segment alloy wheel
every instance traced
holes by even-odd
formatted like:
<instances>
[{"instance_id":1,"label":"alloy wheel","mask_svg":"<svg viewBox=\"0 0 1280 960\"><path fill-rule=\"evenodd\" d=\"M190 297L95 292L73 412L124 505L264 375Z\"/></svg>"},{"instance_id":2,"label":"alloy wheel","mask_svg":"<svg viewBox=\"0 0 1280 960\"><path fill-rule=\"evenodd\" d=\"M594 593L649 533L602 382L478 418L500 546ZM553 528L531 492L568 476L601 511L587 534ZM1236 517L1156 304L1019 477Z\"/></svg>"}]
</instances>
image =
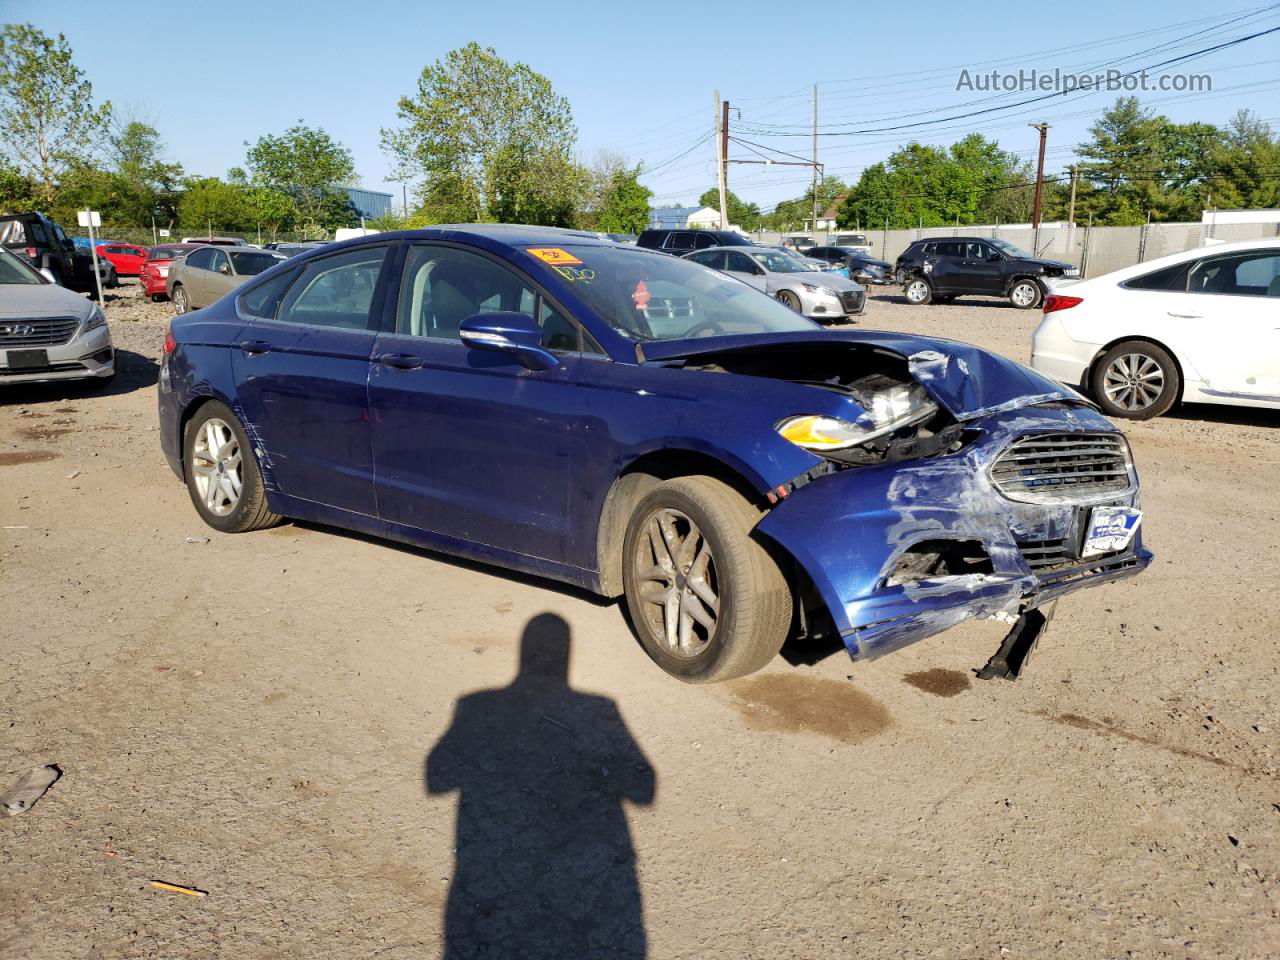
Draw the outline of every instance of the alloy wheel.
<instances>
[{"instance_id":1,"label":"alloy wheel","mask_svg":"<svg viewBox=\"0 0 1280 960\"><path fill-rule=\"evenodd\" d=\"M714 557L709 543L697 526L685 513L665 507L651 516L636 544L635 566L643 608L641 612L656 639L674 656L686 659L696 657L708 647L714 637L720 612L720 589Z\"/></svg>"},{"instance_id":2,"label":"alloy wheel","mask_svg":"<svg viewBox=\"0 0 1280 960\"><path fill-rule=\"evenodd\" d=\"M908 285L905 292L907 300L912 303L920 303L924 301L928 292L928 286L923 280L915 280Z\"/></svg>"},{"instance_id":3,"label":"alloy wheel","mask_svg":"<svg viewBox=\"0 0 1280 960\"><path fill-rule=\"evenodd\" d=\"M197 491L206 509L215 516L227 516L237 507L243 487L243 469L242 454L235 433L225 421L215 417L207 420L199 428L192 451L192 470Z\"/></svg>"},{"instance_id":4,"label":"alloy wheel","mask_svg":"<svg viewBox=\"0 0 1280 960\"><path fill-rule=\"evenodd\" d=\"M797 312L801 311L801 305L798 297L791 291L783 290L776 293L776 299L791 309Z\"/></svg>"},{"instance_id":5,"label":"alloy wheel","mask_svg":"<svg viewBox=\"0 0 1280 960\"><path fill-rule=\"evenodd\" d=\"M1103 388L1109 400L1118 407L1131 411L1140 411L1152 406L1159 398L1165 387L1165 371L1152 357L1138 353L1118 355L1107 368L1103 380Z\"/></svg>"},{"instance_id":6,"label":"alloy wheel","mask_svg":"<svg viewBox=\"0 0 1280 960\"><path fill-rule=\"evenodd\" d=\"M184 288L180 286L174 290L173 297L175 312L179 314L185 314L189 308L189 300Z\"/></svg>"},{"instance_id":7,"label":"alloy wheel","mask_svg":"<svg viewBox=\"0 0 1280 960\"><path fill-rule=\"evenodd\" d=\"M1028 308L1034 303L1037 295L1037 289L1032 283L1020 283L1015 286L1011 292L1011 298L1015 305L1021 308Z\"/></svg>"}]
</instances>

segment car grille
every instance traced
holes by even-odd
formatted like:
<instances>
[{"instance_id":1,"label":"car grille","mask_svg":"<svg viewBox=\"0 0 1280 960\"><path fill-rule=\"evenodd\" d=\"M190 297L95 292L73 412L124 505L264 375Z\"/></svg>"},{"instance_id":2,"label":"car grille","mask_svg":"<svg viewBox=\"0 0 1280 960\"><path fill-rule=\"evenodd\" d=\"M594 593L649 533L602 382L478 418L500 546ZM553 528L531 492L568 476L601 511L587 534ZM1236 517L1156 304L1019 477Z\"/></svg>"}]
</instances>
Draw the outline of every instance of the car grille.
<instances>
[{"instance_id":1,"label":"car grille","mask_svg":"<svg viewBox=\"0 0 1280 960\"><path fill-rule=\"evenodd\" d=\"M1122 436L1106 434L1056 434L1021 438L1006 449L990 468L990 476L998 491L1007 499L1035 503L1084 502L1123 494L1131 490L1130 461L1127 444Z\"/></svg>"},{"instance_id":2,"label":"car grille","mask_svg":"<svg viewBox=\"0 0 1280 960\"><path fill-rule=\"evenodd\" d=\"M1123 550L1094 555L1087 560L1082 559L1076 556L1069 541L1065 540L1018 541L1017 546L1032 574L1040 575L1069 567L1079 567L1108 561L1132 551L1130 546Z\"/></svg>"},{"instance_id":3,"label":"car grille","mask_svg":"<svg viewBox=\"0 0 1280 960\"><path fill-rule=\"evenodd\" d=\"M841 300L843 308L847 314L852 314L861 313L864 307L865 301L865 292L861 291L845 292L841 294Z\"/></svg>"},{"instance_id":4,"label":"car grille","mask_svg":"<svg viewBox=\"0 0 1280 960\"><path fill-rule=\"evenodd\" d=\"M80 323L76 318L62 318L16 319L0 319L0 349L19 347L60 345L69 341Z\"/></svg>"}]
</instances>

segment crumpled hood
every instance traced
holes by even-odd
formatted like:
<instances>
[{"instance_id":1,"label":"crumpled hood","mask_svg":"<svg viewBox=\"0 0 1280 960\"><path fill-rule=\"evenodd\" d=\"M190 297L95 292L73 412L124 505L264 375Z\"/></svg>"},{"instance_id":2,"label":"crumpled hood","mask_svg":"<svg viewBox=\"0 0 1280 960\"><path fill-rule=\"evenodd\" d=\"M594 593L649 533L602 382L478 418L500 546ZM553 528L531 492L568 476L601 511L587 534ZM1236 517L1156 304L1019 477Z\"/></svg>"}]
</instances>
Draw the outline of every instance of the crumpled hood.
<instances>
[{"instance_id":1,"label":"crumpled hood","mask_svg":"<svg viewBox=\"0 0 1280 960\"><path fill-rule=\"evenodd\" d=\"M882 349L906 358L912 375L956 420L970 420L1001 411L1049 401L1057 401L1090 406L1089 401L1070 388L1054 382L1024 366L999 355L962 342L895 333L857 330L835 330L827 331L745 335L645 342L638 347L643 361L663 361L808 343L825 346L841 342Z\"/></svg>"},{"instance_id":2,"label":"crumpled hood","mask_svg":"<svg viewBox=\"0 0 1280 960\"><path fill-rule=\"evenodd\" d=\"M55 284L0 284L0 317L32 319L44 317L72 316L83 319L89 316L94 305L88 298Z\"/></svg>"}]
</instances>

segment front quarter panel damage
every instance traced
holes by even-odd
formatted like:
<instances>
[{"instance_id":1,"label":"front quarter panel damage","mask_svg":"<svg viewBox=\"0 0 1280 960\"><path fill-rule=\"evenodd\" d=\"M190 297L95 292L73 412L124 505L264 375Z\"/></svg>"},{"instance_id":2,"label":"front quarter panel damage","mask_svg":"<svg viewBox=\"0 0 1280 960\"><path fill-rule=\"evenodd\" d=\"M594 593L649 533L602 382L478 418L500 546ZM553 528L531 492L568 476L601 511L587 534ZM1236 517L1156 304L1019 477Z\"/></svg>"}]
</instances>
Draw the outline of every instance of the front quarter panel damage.
<instances>
[{"instance_id":1,"label":"front quarter panel damage","mask_svg":"<svg viewBox=\"0 0 1280 960\"><path fill-rule=\"evenodd\" d=\"M1068 540L1076 535L1084 508L1075 503L1032 504L1007 500L996 491L987 473L988 466L1019 436L1041 433L1114 433L1114 427L1090 409L1060 406L1000 412L968 424L979 435L964 450L954 455L834 472L809 483L779 504L756 526L757 535L774 541L794 558L814 583L852 657L871 657L942 631L968 618L981 617L1010 621L1022 611L1093 580L1053 586L1032 572L1019 547L1020 542ZM885 583L901 556L915 545L937 541L977 541L990 559L990 571L923 578L900 584ZM1136 573L1150 558L1137 539L1132 546ZM1136 507L1137 487L1109 502ZM1098 574L1096 583L1123 574Z\"/></svg>"}]
</instances>

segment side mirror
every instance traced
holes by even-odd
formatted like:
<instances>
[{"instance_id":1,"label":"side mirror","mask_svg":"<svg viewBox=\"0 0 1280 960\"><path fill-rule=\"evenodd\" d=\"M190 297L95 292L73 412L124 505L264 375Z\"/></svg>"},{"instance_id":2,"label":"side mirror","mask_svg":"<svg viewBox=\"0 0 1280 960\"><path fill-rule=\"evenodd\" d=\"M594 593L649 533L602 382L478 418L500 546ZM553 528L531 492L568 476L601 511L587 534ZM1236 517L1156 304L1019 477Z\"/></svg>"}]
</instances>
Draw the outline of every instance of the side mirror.
<instances>
[{"instance_id":1,"label":"side mirror","mask_svg":"<svg viewBox=\"0 0 1280 960\"><path fill-rule=\"evenodd\" d=\"M231 271L229 265L223 264L219 269L219 273L226 276L231 276Z\"/></svg>"},{"instance_id":2,"label":"side mirror","mask_svg":"<svg viewBox=\"0 0 1280 960\"><path fill-rule=\"evenodd\" d=\"M466 318L459 327L461 341L470 348L505 353L513 356L529 370L544 370L551 369L559 365L559 360L542 346L543 331L534 319L523 313L506 311L478 314Z\"/></svg>"},{"instance_id":3,"label":"side mirror","mask_svg":"<svg viewBox=\"0 0 1280 960\"><path fill-rule=\"evenodd\" d=\"M56 284L57 282L55 275L47 267L42 267L37 270L49 283Z\"/></svg>"},{"instance_id":4,"label":"side mirror","mask_svg":"<svg viewBox=\"0 0 1280 960\"><path fill-rule=\"evenodd\" d=\"M1003 256L997 253L993 253L987 256L987 262L999 262L1003 260Z\"/></svg>"}]
</instances>

